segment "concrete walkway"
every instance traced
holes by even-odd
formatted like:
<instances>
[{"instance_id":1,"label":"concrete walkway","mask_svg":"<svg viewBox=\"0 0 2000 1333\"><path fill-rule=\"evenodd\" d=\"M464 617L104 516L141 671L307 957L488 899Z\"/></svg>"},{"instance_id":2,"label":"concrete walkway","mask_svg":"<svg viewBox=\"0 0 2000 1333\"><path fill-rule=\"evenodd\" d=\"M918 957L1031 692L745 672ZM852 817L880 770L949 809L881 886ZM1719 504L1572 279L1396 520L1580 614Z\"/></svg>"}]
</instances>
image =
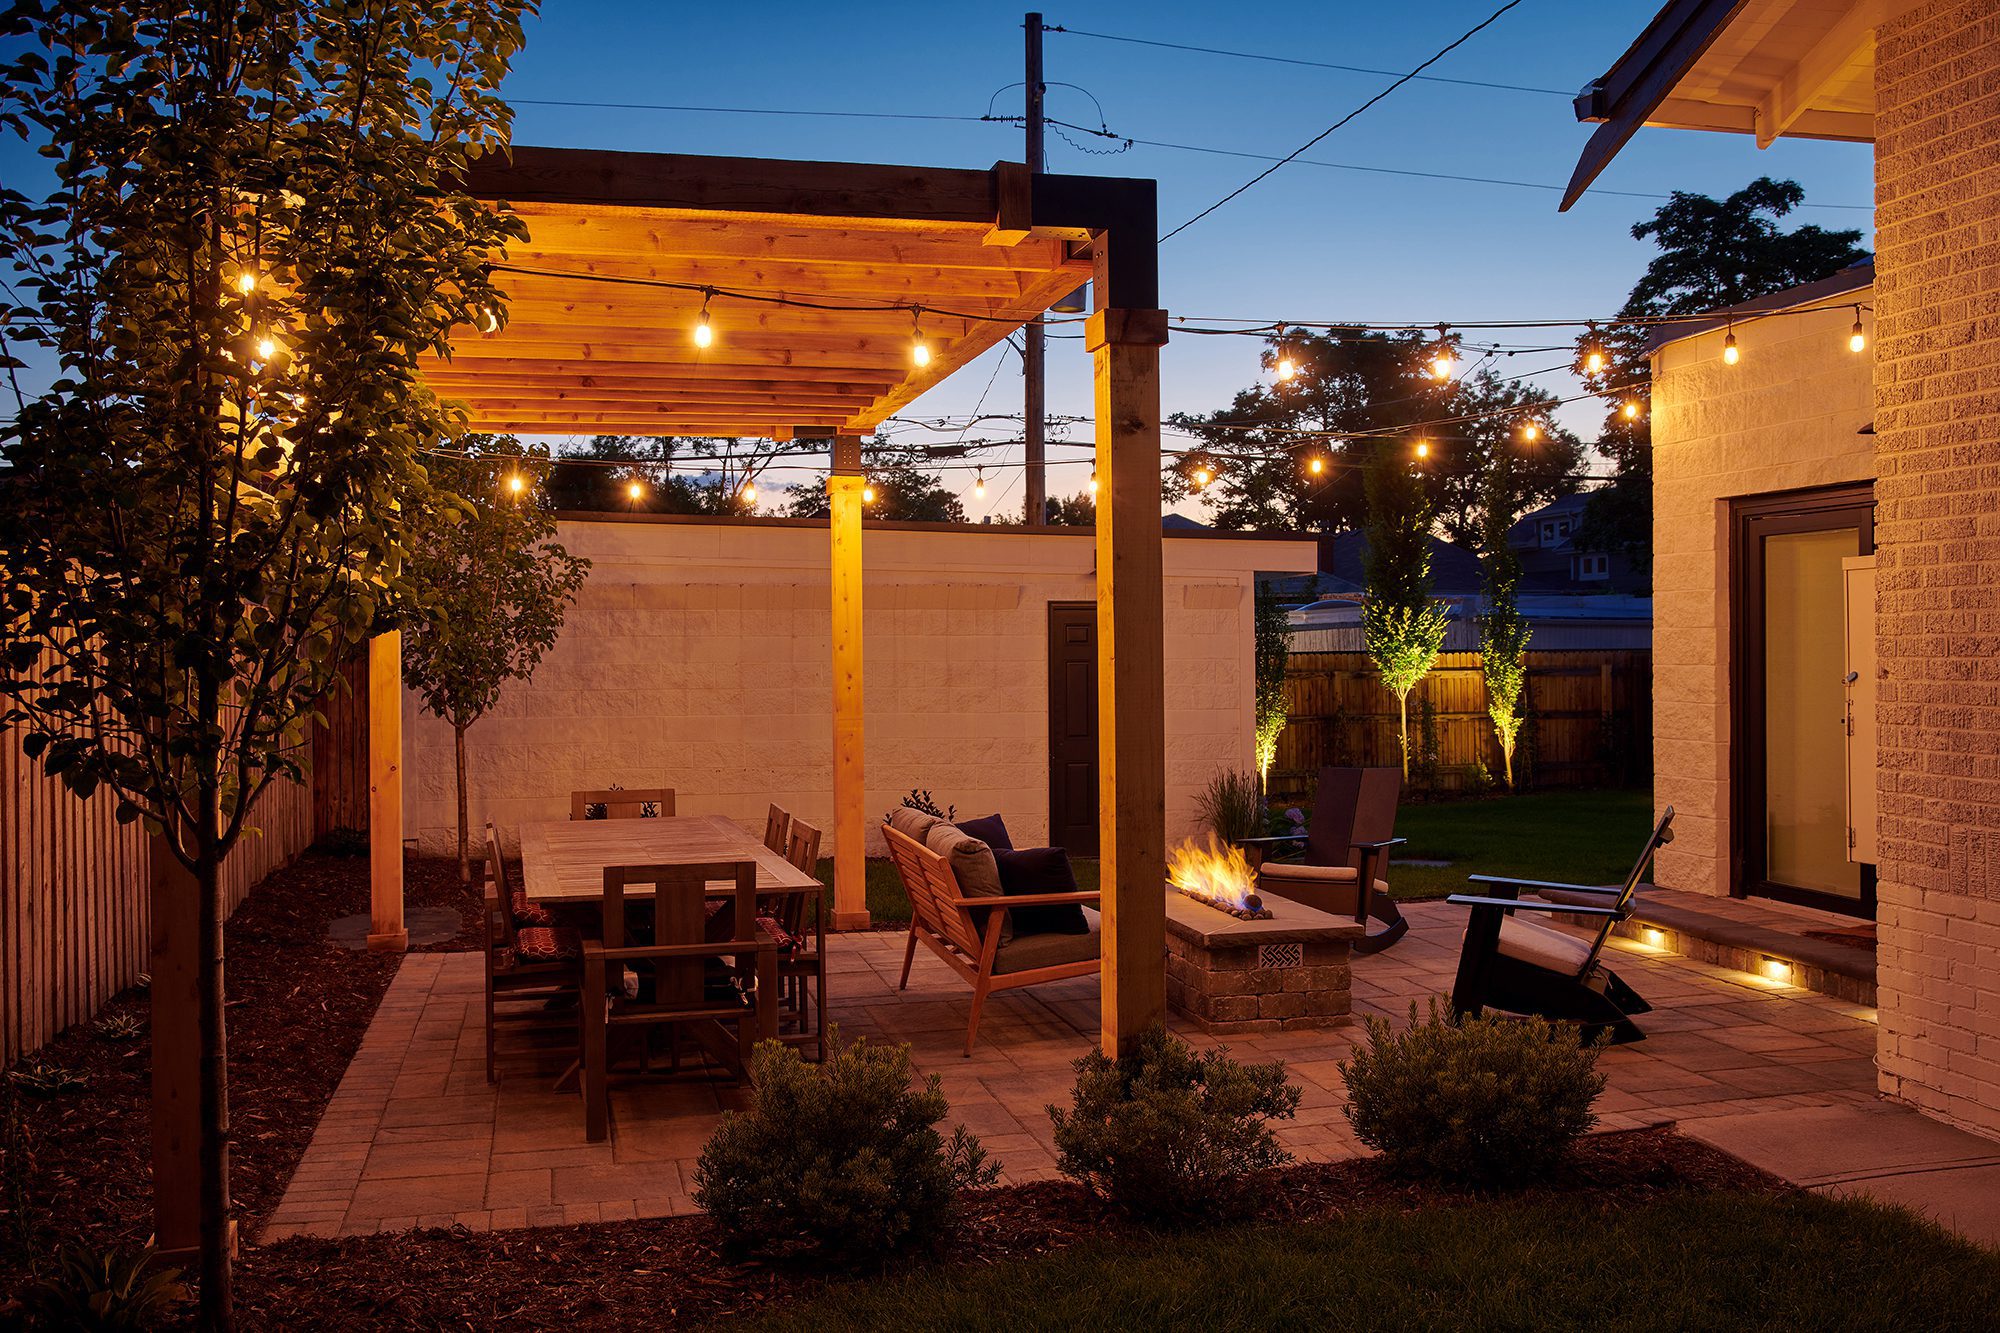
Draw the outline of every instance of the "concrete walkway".
<instances>
[{"instance_id":1,"label":"concrete walkway","mask_svg":"<svg viewBox=\"0 0 2000 1333\"><path fill-rule=\"evenodd\" d=\"M1862 1196L1907 1207L1981 1244L2000 1247L2000 1144L1927 1118L1907 1107L1881 1101L1781 1111L1734 1112L1685 1124L1686 1133L1804 1187L1829 1194Z\"/></svg>"},{"instance_id":2,"label":"concrete walkway","mask_svg":"<svg viewBox=\"0 0 2000 1333\"><path fill-rule=\"evenodd\" d=\"M611 1141L586 1143L580 1098L551 1088L568 1057L559 1050L512 1050L494 1087L484 1078L480 958L470 953L406 957L264 1237L345 1234L456 1224L483 1230L691 1212L694 1163L725 1109L741 1104L740 1090L703 1081L615 1088ZM1771 1124L1774 1142L1792 1136L1782 1127L1801 1115L1876 1111L1873 1010L1618 939L1612 964L1656 1009L1642 1020L1649 1039L1606 1052L1601 1063L1610 1084L1596 1108L1606 1129L1669 1121ZM903 935L866 933L830 940L832 1009L847 1034L910 1043L919 1072L939 1074L954 1120L978 1133L1010 1182L1044 1179L1055 1173L1047 1105L1068 1100L1072 1061L1093 1045L1099 1011L1096 977L999 994L989 1000L975 1056L960 1055L970 991L923 949L909 990L897 992ZM1242 1059L1283 1058L1304 1094L1299 1116L1277 1128L1284 1145L1302 1159L1336 1160L1364 1153L1345 1119L1340 1064L1363 1037L1359 1023L1341 1030L1260 1035L1228 1043ZM1390 951L1354 961L1355 1011L1405 1022L1410 1003L1425 1004L1448 989L1464 921L1459 909L1430 902L1411 907L1412 932Z\"/></svg>"}]
</instances>

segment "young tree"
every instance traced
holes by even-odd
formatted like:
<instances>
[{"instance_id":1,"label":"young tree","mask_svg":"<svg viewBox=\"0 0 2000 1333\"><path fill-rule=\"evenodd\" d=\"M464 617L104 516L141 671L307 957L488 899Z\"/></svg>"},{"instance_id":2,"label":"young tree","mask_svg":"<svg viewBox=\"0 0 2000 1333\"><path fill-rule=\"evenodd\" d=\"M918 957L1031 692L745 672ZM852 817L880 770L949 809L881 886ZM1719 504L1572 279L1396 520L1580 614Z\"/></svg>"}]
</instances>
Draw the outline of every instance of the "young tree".
<instances>
[{"instance_id":1,"label":"young tree","mask_svg":"<svg viewBox=\"0 0 2000 1333\"><path fill-rule=\"evenodd\" d=\"M407 573L418 591L418 604L403 620L404 667L409 684L420 693L429 712L450 724L454 733L458 859L461 882L470 883L466 731L494 705L506 680L529 678L559 634L567 608L586 577L591 563L551 540L557 528L544 485L548 467L512 461L522 452L517 440L475 440L473 448L504 455L434 463L432 480L462 498L461 506L439 504L411 525ZM518 493L511 484L517 474L527 483Z\"/></svg>"},{"instance_id":2,"label":"young tree","mask_svg":"<svg viewBox=\"0 0 2000 1333\"><path fill-rule=\"evenodd\" d=\"M19 0L0 19L14 56L0 67L0 123L41 148L54 182L45 198L0 189L0 234L20 304L0 311L8 337L40 347L60 369L46 393L24 396L0 439L13 470L0 514L0 606L10 627L0 654L0 690L31 754L81 798L108 787L122 820L144 819L192 881L198 916L201 1320L212 1328L231 1323L221 864L273 782L298 780L312 710L350 650L407 600L401 518L431 501L419 452L454 429L450 414L420 383L418 356L444 344L451 328L505 317L486 265L494 248L523 230L461 191L468 160L505 145L508 117L494 90L522 39L523 0L380 0L367 6L308 0L278 6Z\"/></svg>"},{"instance_id":3,"label":"young tree","mask_svg":"<svg viewBox=\"0 0 2000 1333\"><path fill-rule=\"evenodd\" d=\"M1479 483L1493 449L1507 446L1523 422L1534 421L1540 436L1537 449L1516 473L1522 511L1573 492L1583 446L1549 418L1555 398L1544 391L1481 369L1437 383L1428 372L1440 338L1434 334L1338 329L1321 332L1290 331L1267 340L1260 363L1271 372L1282 355L1297 368L1290 380L1262 382L1239 392L1228 408L1206 415L1178 415L1172 424L1196 437L1204 447L1166 467L1162 491L1170 504L1198 491L1220 528L1334 532L1361 526L1367 516L1363 476L1368 460L1386 443L1378 434L1429 421L1495 415L1428 432L1433 451L1427 466L1436 488L1440 524L1455 541L1476 540ZM1197 488L1192 473L1197 462L1213 462L1214 480Z\"/></svg>"},{"instance_id":4,"label":"young tree","mask_svg":"<svg viewBox=\"0 0 2000 1333\"><path fill-rule=\"evenodd\" d=\"M1519 708L1526 677L1525 655L1532 632L1519 612L1517 596L1521 570L1519 559L1505 538L1514 518L1511 508L1512 482L1506 474L1511 465L1511 456L1500 452L1489 467L1481 560L1484 577L1486 606L1479 619L1482 671L1488 695L1488 710L1502 751L1504 784L1514 786L1512 763L1522 719Z\"/></svg>"},{"instance_id":5,"label":"young tree","mask_svg":"<svg viewBox=\"0 0 2000 1333\"><path fill-rule=\"evenodd\" d=\"M1799 184L1762 177L1723 200L1679 190L1648 219L1631 227L1635 239L1653 239L1659 250L1619 311L1621 317L1691 314L1723 308L1828 277L1871 256L1859 244L1861 231L1806 225L1782 232L1778 222L1804 201ZM1593 494L1575 542L1584 549L1621 552L1642 568L1650 565L1652 472L1649 415L1643 409L1650 399L1649 330L1615 325L1583 334L1578 343L1580 357L1597 348L1605 355L1602 370L1585 376L1587 386L1606 395L1607 413L1597 448L1615 464L1615 482ZM1643 410L1628 416L1623 407L1629 400Z\"/></svg>"},{"instance_id":6,"label":"young tree","mask_svg":"<svg viewBox=\"0 0 2000 1333\"><path fill-rule=\"evenodd\" d=\"M1370 463L1365 473L1368 549L1365 566L1366 596L1362 617L1364 643L1388 690L1398 698L1400 745L1404 780L1409 778L1408 695L1433 667L1448 629L1447 607L1431 597L1430 546L1434 515L1424 478L1395 450L1384 448Z\"/></svg>"},{"instance_id":7,"label":"young tree","mask_svg":"<svg viewBox=\"0 0 2000 1333\"><path fill-rule=\"evenodd\" d=\"M1285 686L1289 655L1289 622L1285 608L1272 587L1260 583L1254 609L1255 736L1254 745L1260 784L1268 796L1268 772L1275 758L1278 740L1288 720Z\"/></svg>"}]
</instances>

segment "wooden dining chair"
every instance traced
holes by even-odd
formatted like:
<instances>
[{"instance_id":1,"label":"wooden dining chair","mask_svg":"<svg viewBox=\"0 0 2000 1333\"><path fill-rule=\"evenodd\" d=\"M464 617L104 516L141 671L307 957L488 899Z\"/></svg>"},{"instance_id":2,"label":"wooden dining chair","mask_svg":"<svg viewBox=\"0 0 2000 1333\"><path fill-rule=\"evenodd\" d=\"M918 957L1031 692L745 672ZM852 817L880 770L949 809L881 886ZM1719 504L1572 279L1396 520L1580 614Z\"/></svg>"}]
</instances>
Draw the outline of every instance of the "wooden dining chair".
<instances>
[{"instance_id":1,"label":"wooden dining chair","mask_svg":"<svg viewBox=\"0 0 2000 1333\"><path fill-rule=\"evenodd\" d=\"M826 1022L826 956L825 917L821 893L791 893L766 895L767 917L760 922L780 943L778 966L787 1013L781 1016L781 1036L788 1044L811 1048L814 1060L824 1059ZM798 819L790 819L786 851L787 861L807 875L816 876L823 831ZM805 918L809 906L811 913L810 926Z\"/></svg>"},{"instance_id":2,"label":"wooden dining chair","mask_svg":"<svg viewBox=\"0 0 2000 1333\"><path fill-rule=\"evenodd\" d=\"M776 1036L779 990L774 939L756 922L756 861L744 860L685 864L606 867L601 912L603 940L583 943L581 995L584 1091L587 1139L602 1142L609 1130L608 1092L612 1062L627 1055L612 1049L612 1033L626 1035L642 1074L653 1074L651 1040L654 1030L667 1029L671 1072L679 1071L682 1036L692 1037L696 1046L736 1079L746 1076L755 1043ZM711 883L729 882L731 938L708 940L705 904ZM650 889L651 943L627 944L628 906L644 918L648 904L630 900L629 889Z\"/></svg>"},{"instance_id":3,"label":"wooden dining chair","mask_svg":"<svg viewBox=\"0 0 2000 1333\"><path fill-rule=\"evenodd\" d=\"M655 818L675 816L675 790L671 788L611 788L592 791L573 791L571 797L570 820L575 821L598 819Z\"/></svg>"},{"instance_id":4,"label":"wooden dining chair","mask_svg":"<svg viewBox=\"0 0 2000 1333\"><path fill-rule=\"evenodd\" d=\"M792 814L776 804L772 803L768 807L766 827L763 841L766 848L782 855L787 853Z\"/></svg>"},{"instance_id":5,"label":"wooden dining chair","mask_svg":"<svg viewBox=\"0 0 2000 1333\"><path fill-rule=\"evenodd\" d=\"M497 1029L503 1024L515 1029L568 1032L574 1039L578 1030L576 1011L563 1005L551 1006L549 1002L573 995L582 979L582 939L575 928L540 921L530 912L523 912L528 900L510 885L494 824L486 824L487 871L482 918L482 939L485 969L485 1058L488 1083L496 1082Z\"/></svg>"}]
</instances>

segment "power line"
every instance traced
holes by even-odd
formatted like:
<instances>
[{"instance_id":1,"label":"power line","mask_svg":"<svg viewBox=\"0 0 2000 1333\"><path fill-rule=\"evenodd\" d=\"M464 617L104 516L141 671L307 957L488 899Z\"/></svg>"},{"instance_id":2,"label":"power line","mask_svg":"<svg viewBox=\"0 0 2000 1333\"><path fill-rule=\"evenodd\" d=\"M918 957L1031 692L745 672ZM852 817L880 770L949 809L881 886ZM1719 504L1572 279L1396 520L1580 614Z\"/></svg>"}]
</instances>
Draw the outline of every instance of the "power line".
<instances>
[{"instance_id":1,"label":"power line","mask_svg":"<svg viewBox=\"0 0 2000 1333\"><path fill-rule=\"evenodd\" d=\"M1411 71L1400 77L1296 150L1161 237L1162 243L1180 233L1233 200L1380 102L1496 21L1506 13L1520 4L1522 0L1508 0L1500 8Z\"/></svg>"},{"instance_id":2,"label":"power line","mask_svg":"<svg viewBox=\"0 0 2000 1333\"><path fill-rule=\"evenodd\" d=\"M538 99L509 97L510 105L584 109L612 109L686 113L896 120L946 122L978 122L996 120L1018 120L1018 117L1001 117L952 114L740 107L619 102L572 99Z\"/></svg>"},{"instance_id":3,"label":"power line","mask_svg":"<svg viewBox=\"0 0 2000 1333\"><path fill-rule=\"evenodd\" d=\"M1101 40L1196 53L1360 74L1396 76L1399 71L1341 64L1260 53L1237 51L1127 36L1093 32L1057 25L1046 27L1045 31ZM1423 75L1404 76L1428 82L1556 96L1568 99L1576 95L1571 91L1505 83Z\"/></svg>"}]
</instances>

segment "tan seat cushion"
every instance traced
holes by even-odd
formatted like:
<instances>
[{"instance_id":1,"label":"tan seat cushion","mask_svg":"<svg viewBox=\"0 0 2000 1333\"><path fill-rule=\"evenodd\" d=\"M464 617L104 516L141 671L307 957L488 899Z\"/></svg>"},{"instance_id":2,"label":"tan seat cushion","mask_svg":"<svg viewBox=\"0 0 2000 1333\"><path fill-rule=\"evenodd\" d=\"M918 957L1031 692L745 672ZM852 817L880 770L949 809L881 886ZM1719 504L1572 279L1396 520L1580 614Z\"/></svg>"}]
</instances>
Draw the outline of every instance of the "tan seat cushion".
<instances>
[{"instance_id":1,"label":"tan seat cushion","mask_svg":"<svg viewBox=\"0 0 2000 1333\"><path fill-rule=\"evenodd\" d=\"M1591 942L1556 929L1510 915L1502 920L1498 945L1499 954L1566 976L1579 976L1590 955Z\"/></svg>"},{"instance_id":2,"label":"tan seat cushion","mask_svg":"<svg viewBox=\"0 0 2000 1333\"><path fill-rule=\"evenodd\" d=\"M1334 915L1352 917L1356 910L1357 870L1343 866L1310 866L1291 863L1266 863L1259 871L1258 889L1266 896L1282 898ZM1378 879L1373 882L1375 890L1386 895L1389 887L1386 881Z\"/></svg>"},{"instance_id":3,"label":"tan seat cushion","mask_svg":"<svg viewBox=\"0 0 2000 1333\"><path fill-rule=\"evenodd\" d=\"M1356 881L1359 872L1352 866L1321 866L1287 862L1266 862L1259 869L1260 875L1267 877L1350 884Z\"/></svg>"},{"instance_id":4,"label":"tan seat cushion","mask_svg":"<svg viewBox=\"0 0 2000 1333\"><path fill-rule=\"evenodd\" d=\"M1041 933L1023 936L1001 946L996 954L993 970L996 975L1021 972L1097 959L1100 955L1099 920L1095 914L1086 912L1090 927L1087 934Z\"/></svg>"},{"instance_id":5,"label":"tan seat cushion","mask_svg":"<svg viewBox=\"0 0 2000 1333\"><path fill-rule=\"evenodd\" d=\"M988 844L965 833L955 825L938 820L930 828L924 840L930 851L945 858L951 869L961 895L970 898L1003 895L1003 889L996 860ZM1001 942L1003 946L1014 938L1010 921L1003 923ZM983 913L974 913L975 918L984 929Z\"/></svg>"},{"instance_id":6,"label":"tan seat cushion","mask_svg":"<svg viewBox=\"0 0 2000 1333\"><path fill-rule=\"evenodd\" d=\"M932 828L943 821L936 816L905 806L900 806L891 811L886 821L889 827L919 843L925 843L927 836Z\"/></svg>"}]
</instances>

